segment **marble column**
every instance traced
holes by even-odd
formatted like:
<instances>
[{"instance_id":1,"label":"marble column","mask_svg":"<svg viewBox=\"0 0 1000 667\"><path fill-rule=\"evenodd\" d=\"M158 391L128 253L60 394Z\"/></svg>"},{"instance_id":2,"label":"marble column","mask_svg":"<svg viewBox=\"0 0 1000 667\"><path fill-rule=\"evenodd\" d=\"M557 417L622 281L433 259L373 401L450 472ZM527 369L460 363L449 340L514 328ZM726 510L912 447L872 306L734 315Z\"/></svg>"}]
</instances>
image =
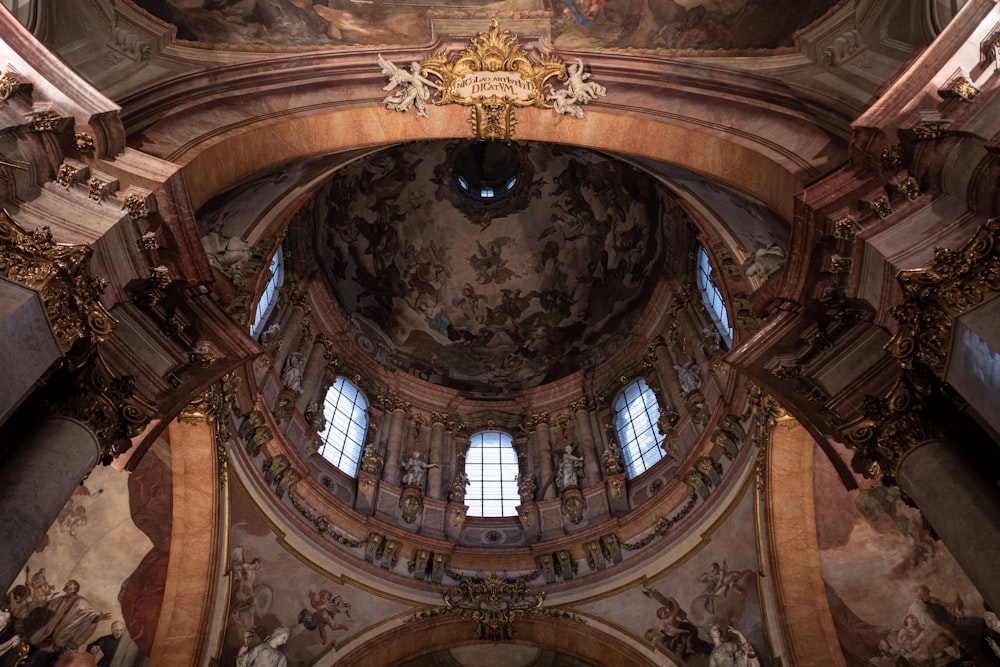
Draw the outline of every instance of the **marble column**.
<instances>
[{"instance_id":1,"label":"marble column","mask_svg":"<svg viewBox=\"0 0 1000 667\"><path fill-rule=\"evenodd\" d=\"M389 413L389 425L386 446L385 463L382 479L394 485L401 485L400 472L401 450L406 424L406 414L403 406L396 406Z\"/></svg>"},{"instance_id":2,"label":"marble column","mask_svg":"<svg viewBox=\"0 0 1000 667\"><path fill-rule=\"evenodd\" d=\"M584 459L584 467L586 479L585 485L589 486L598 482L602 479L600 463L600 455L597 450L593 431L591 427L590 412L583 400L573 405L576 433L580 440L580 454Z\"/></svg>"},{"instance_id":3,"label":"marble column","mask_svg":"<svg viewBox=\"0 0 1000 667\"><path fill-rule=\"evenodd\" d=\"M282 343L280 349L276 352L273 367L280 375L283 369L284 363L288 356L298 348L298 339L301 333L301 327L305 314L305 308L299 303L293 303L286 312L281 324L281 337Z\"/></svg>"},{"instance_id":4,"label":"marble column","mask_svg":"<svg viewBox=\"0 0 1000 667\"><path fill-rule=\"evenodd\" d=\"M534 439L534 449L537 453L539 465L539 476L538 485L543 491L542 500L555 498L558 493L554 482L554 469L552 459L550 426L547 419L538 418L535 424Z\"/></svg>"},{"instance_id":5,"label":"marble column","mask_svg":"<svg viewBox=\"0 0 1000 667\"><path fill-rule=\"evenodd\" d=\"M301 393L297 400L297 408L304 413L309 404L315 401L319 402L321 406L323 397L318 395L326 373L328 360L326 350L321 337L317 336L308 356L300 387Z\"/></svg>"},{"instance_id":6,"label":"marble column","mask_svg":"<svg viewBox=\"0 0 1000 667\"><path fill-rule=\"evenodd\" d=\"M446 428L444 422L445 416L434 412L431 417L432 422L430 427L428 463L437 465L427 470L427 496L436 499L442 499L444 463L444 442Z\"/></svg>"},{"instance_id":7,"label":"marble column","mask_svg":"<svg viewBox=\"0 0 1000 667\"><path fill-rule=\"evenodd\" d=\"M656 372L662 387L667 388L663 399L671 404L661 406L662 411L678 411L673 402L683 397L678 375L674 367L674 358L663 337L657 337L650 345L653 355L653 359Z\"/></svg>"},{"instance_id":8,"label":"marble column","mask_svg":"<svg viewBox=\"0 0 1000 667\"><path fill-rule=\"evenodd\" d=\"M0 349L0 366L4 373L4 382L0 384L0 423L4 422L30 393L38 380L62 354L58 340L51 328L42 297L37 291L0 278L0 340L4 341Z\"/></svg>"},{"instance_id":9,"label":"marble column","mask_svg":"<svg viewBox=\"0 0 1000 667\"><path fill-rule=\"evenodd\" d=\"M996 566L1000 559L1000 493L965 455L962 446L955 442L942 439L931 439L917 445L903 454L897 466L896 477L900 487L914 502L992 609L1000 609L1000 578Z\"/></svg>"},{"instance_id":10,"label":"marble column","mask_svg":"<svg viewBox=\"0 0 1000 667\"><path fill-rule=\"evenodd\" d=\"M25 438L14 447L0 469L0 552L0 584L5 592L12 585L24 565L77 487L97 463L101 454L101 444L92 430L76 419L60 416L49 416L36 421Z\"/></svg>"}]
</instances>

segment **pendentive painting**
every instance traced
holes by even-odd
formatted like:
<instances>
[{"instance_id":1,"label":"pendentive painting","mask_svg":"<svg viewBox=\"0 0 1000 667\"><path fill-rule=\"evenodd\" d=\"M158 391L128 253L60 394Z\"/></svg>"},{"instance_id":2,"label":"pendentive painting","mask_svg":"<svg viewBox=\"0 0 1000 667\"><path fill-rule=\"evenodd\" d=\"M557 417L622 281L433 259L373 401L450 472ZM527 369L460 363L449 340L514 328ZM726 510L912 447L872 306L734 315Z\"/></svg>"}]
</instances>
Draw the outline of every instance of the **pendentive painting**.
<instances>
[{"instance_id":1,"label":"pendentive painting","mask_svg":"<svg viewBox=\"0 0 1000 667\"><path fill-rule=\"evenodd\" d=\"M845 485L843 475L852 473L846 465L835 465L817 449L815 471L817 527L823 573L830 607L848 667L927 667L1000 665L999 629L996 616L984 609L982 598L916 508L905 503L899 488L854 475L853 484ZM831 444L846 463L850 454Z\"/></svg>"},{"instance_id":2,"label":"pendentive painting","mask_svg":"<svg viewBox=\"0 0 1000 667\"><path fill-rule=\"evenodd\" d=\"M163 599L171 528L171 477L168 447L160 440L143 457L136 469L129 474L110 467L98 467L79 485L9 591L0 612L0 667L70 665L85 667L144 667L151 649Z\"/></svg>"},{"instance_id":3,"label":"pendentive painting","mask_svg":"<svg viewBox=\"0 0 1000 667\"><path fill-rule=\"evenodd\" d=\"M735 507L707 537L707 542L695 550L679 567L649 578L619 594L581 606L581 611L617 626L632 636L638 644L652 645L658 652L691 667L726 665L771 666L770 652L760 598L761 577L754 507L754 493L749 488Z\"/></svg>"},{"instance_id":4,"label":"pendentive painting","mask_svg":"<svg viewBox=\"0 0 1000 667\"><path fill-rule=\"evenodd\" d=\"M267 523L238 485L232 487L229 561L226 572L229 588L229 598L221 665L270 665L266 658L282 655L290 667L301 667L314 664L321 656L335 655L355 638L387 619L405 613L410 607L385 596L357 581L307 566Z\"/></svg>"}]
</instances>

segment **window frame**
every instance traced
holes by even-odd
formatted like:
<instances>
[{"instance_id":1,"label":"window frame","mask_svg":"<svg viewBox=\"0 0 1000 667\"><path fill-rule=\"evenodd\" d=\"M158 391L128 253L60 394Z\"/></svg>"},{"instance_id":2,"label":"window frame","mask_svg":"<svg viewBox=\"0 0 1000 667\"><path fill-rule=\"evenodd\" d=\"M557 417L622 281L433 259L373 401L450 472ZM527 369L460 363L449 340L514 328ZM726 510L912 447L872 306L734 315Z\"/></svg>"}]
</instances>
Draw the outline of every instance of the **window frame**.
<instances>
[{"instance_id":1,"label":"window frame","mask_svg":"<svg viewBox=\"0 0 1000 667\"><path fill-rule=\"evenodd\" d=\"M716 272L707 251L704 246L698 245L696 279L698 289L701 295L702 302L705 306L714 324L728 346L732 346L733 336L733 328L730 323L729 311L725 299L714 278Z\"/></svg>"},{"instance_id":2,"label":"window frame","mask_svg":"<svg viewBox=\"0 0 1000 667\"><path fill-rule=\"evenodd\" d=\"M274 252L268 266L271 273L256 303L254 313L254 319L250 327L250 333L253 338L258 338L262 332L278 300L278 293L283 282L283 261L281 245Z\"/></svg>"},{"instance_id":3,"label":"window frame","mask_svg":"<svg viewBox=\"0 0 1000 667\"><path fill-rule=\"evenodd\" d=\"M517 453L513 446L513 437L504 431L496 430L482 430L471 435L469 441L469 448L465 457L465 472L469 481L464 503L468 506L467 515L471 517L490 518L509 518L518 516L516 508L520 503L517 478L521 473ZM488 460L480 454L479 463L474 452L485 452L497 451L496 460ZM496 484L500 494L487 494L486 483ZM496 446L486 442L487 437L499 436ZM492 478L485 477L487 469L497 470ZM495 504L499 511L488 510L487 503Z\"/></svg>"},{"instance_id":4,"label":"window frame","mask_svg":"<svg viewBox=\"0 0 1000 667\"><path fill-rule=\"evenodd\" d=\"M368 412L371 404L362 390L344 376L338 376L327 391L323 400L323 413L327 424L319 436L321 441L318 452L323 459L352 478L357 477L370 419ZM349 403L350 411L343 409L342 399ZM336 457L329 454L330 448L336 453ZM337 438L332 441L330 437L336 434ZM350 388L352 395L344 389ZM336 397L331 402L331 396Z\"/></svg>"},{"instance_id":5,"label":"window frame","mask_svg":"<svg viewBox=\"0 0 1000 667\"><path fill-rule=\"evenodd\" d=\"M654 391L642 377L637 377L619 392L612 403L614 425L628 479L634 479L661 461L665 455L662 445L665 436L659 432L659 423L663 410ZM630 400L626 394L635 387L639 387L638 394ZM640 441L651 436L652 440ZM649 412L655 409L655 415ZM642 403L636 410L637 403Z\"/></svg>"}]
</instances>

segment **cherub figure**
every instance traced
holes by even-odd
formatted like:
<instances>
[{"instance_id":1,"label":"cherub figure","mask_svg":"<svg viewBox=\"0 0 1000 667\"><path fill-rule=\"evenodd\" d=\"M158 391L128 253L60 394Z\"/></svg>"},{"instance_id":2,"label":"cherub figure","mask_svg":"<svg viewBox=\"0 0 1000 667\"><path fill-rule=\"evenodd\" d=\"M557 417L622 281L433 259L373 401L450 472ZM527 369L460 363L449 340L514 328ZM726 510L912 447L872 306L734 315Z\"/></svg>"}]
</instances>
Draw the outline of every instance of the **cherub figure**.
<instances>
[{"instance_id":1,"label":"cherub figure","mask_svg":"<svg viewBox=\"0 0 1000 667\"><path fill-rule=\"evenodd\" d=\"M412 107L416 107L418 116L428 117L427 101L431 98L431 87L440 91L441 87L421 75L421 64L415 61L411 63L409 70L400 68L385 59L379 54L377 59L384 75L390 78L383 90L392 92L383 101L387 109L405 112Z\"/></svg>"},{"instance_id":2,"label":"cherub figure","mask_svg":"<svg viewBox=\"0 0 1000 667\"><path fill-rule=\"evenodd\" d=\"M349 629L346 625L336 622L335 617L341 612L350 620L351 604L339 595L335 596L327 589L322 589L317 593L309 590L308 595L313 612L303 608L299 615L299 621L309 630L318 630L322 644L326 644L328 640L326 629L333 631Z\"/></svg>"}]
</instances>

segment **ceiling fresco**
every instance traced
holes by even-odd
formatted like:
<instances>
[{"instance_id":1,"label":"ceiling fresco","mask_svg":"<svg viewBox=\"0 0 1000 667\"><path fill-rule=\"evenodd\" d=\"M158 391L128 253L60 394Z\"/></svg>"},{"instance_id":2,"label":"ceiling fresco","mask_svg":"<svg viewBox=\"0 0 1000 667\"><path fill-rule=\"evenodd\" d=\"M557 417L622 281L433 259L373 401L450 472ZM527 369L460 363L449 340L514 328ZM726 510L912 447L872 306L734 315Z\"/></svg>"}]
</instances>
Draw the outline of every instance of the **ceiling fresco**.
<instances>
[{"instance_id":1,"label":"ceiling fresco","mask_svg":"<svg viewBox=\"0 0 1000 667\"><path fill-rule=\"evenodd\" d=\"M610 350L621 344L644 307L660 275L670 267L677 219L661 205L662 192L650 177L628 165L590 151L539 144L514 144L515 172L500 181L491 205L462 191L461 178L478 193L477 177L455 167L468 141L411 144L389 149L343 170L320 195L326 218L317 222L315 243L319 261L335 299L359 331L354 340L364 350L384 345L392 349L393 365L436 383L484 396L504 395L562 377L594 363L593 349ZM510 192L500 191L514 180Z\"/></svg>"},{"instance_id":2,"label":"ceiling fresco","mask_svg":"<svg viewBox=\"0 0 1000 667\"><path fill-rule=\"evenodd\" d=\"M310 0L133 0L146 12L176 27L176 38L188 42L232 46L309 47L347 45L411 45L431 43L431 16L445 21L450 15L466 17L469 10L515 12L519 15L551 16L550 37L555 47L611 47L738 51L795 47L795 33L819 19L838 3L833 0L526 0L488 3L471 0L431 0L425 2L403 3L390 1L366 3L338 0L314 3Z\"/></svg>"}]
</instances>

